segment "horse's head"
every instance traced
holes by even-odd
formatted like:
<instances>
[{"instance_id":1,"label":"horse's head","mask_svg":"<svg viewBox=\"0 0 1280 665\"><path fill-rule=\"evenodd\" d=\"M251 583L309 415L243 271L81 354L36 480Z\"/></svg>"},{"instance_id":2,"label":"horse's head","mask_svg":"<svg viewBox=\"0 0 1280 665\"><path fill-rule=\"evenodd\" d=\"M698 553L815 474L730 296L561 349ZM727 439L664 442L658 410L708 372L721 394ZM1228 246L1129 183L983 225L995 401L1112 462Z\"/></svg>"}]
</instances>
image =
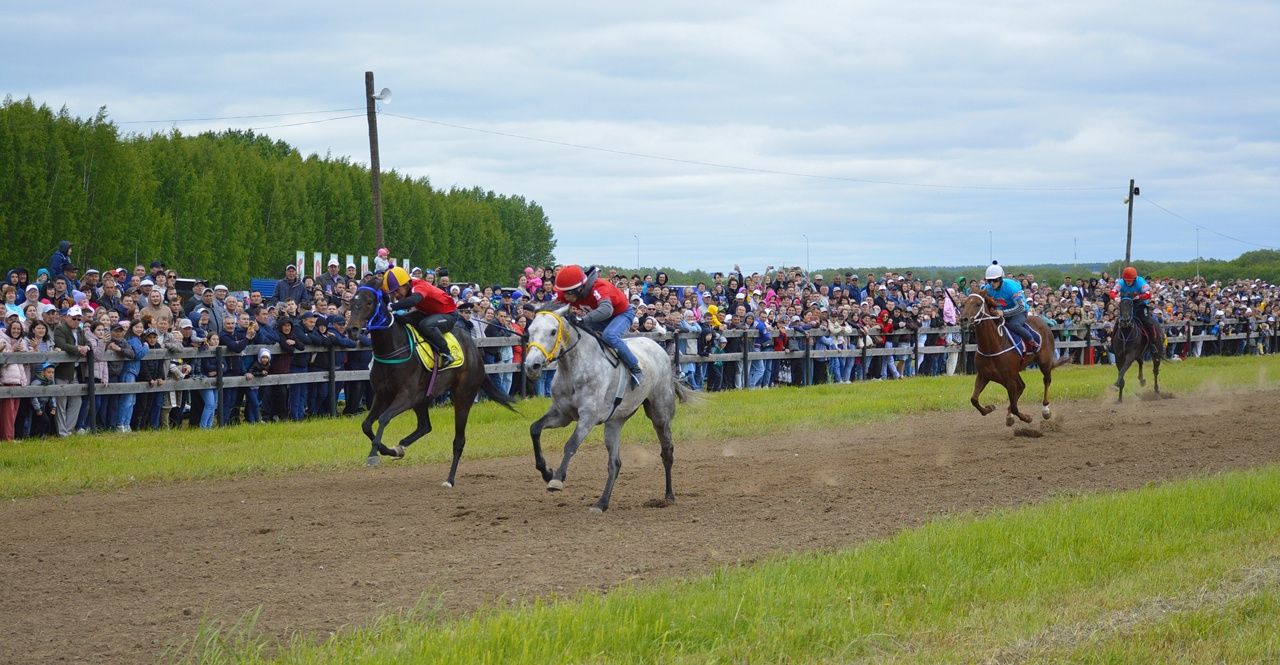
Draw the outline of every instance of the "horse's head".
<instances>
[{"instance_id":1,"label":"horse's head","mask_svg":"<svg viewBox=\"0 0 1280 665\"><path fill-rule=\"evenodd\" d=\"M971 325L976 320L981 320L985 317L991 316L997 309L997 303L990 297L980 292L974 292L969 294L961 303L959 314L960 323L966 326Z\"/></svg>"},{"instance_id":2,"label":"horse's head","mask_svg":"<svg viewBox=\"0 0 1280 665\"><path fill-rule=\"evenodd\" d=\"M526 331L527 340L523 364L526 372L535 376L561 353L568 342L568 337L570 325L564 317L568 311L568 305L562 305L557 307L545 308L536 312Z\"/></svg>"},{"instance_id":3,"label":"horse's head","mask_svg":"<svg viewBox=\"0 0 1280 665\"><path fill-rule=\"evenodd\" d=\"M1130 299L1122 299L1118 305L1117 321L1119 325L1126 328L1132 326L1134 321L1133 314L1133 301Z\"/></svg>"},{"instance_id":4,"label":"horse's head","mask_svg":"<svg viewBox=\"0 0 1280 665\"><path fill-rule=\"evenodd\" d=\"M361 331L366 330L384 329L390 325L391 319L386 306L386 301L381 289L381 277L378 273L366 277L361 283L350 303L350 318L348 330L348 335L352 340L357 339Z\"/></svg>"}]
</instances>

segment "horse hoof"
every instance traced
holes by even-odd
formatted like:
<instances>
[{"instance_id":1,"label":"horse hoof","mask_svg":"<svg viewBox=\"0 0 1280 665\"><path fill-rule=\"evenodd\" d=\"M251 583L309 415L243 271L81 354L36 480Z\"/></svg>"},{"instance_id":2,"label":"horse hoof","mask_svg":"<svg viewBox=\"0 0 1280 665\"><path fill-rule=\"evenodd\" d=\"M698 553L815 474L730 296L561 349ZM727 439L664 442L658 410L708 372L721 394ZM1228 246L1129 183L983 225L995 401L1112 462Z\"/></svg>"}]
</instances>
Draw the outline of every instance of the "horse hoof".
<instances>
[{"instance_id":1,"label":"horse hoof","mask_svg":"<svg viewBox=\"0 0 1280 665\"><path fill-rule=\"evenodd\" d=\"M1051 413L1049 407L1045 406L1042 410L1042 415L1043 419L1047 420L1051 418Z\"/></svg>"},{"instance_id":2,"label":"horse hoof","mask_svg":"<svg viewBox=\"0 0 1280 665\"><path fill-rule=\"evenodd\" d=\"M376 467L379 463L379 457L375 455L368 457L366 463L368 467Z\"/></svg>"},{"instance_id":3,"label":"horse hoof","mask_svg":"<svg viewBox=\"0 0 1280 665\"><path fill-rule=\"evenodd\" d=\"M452 482L446 480L446 481L442 482L442 486L446 488L453 488L453 485L454 486Z\"/></svg>"},{"instance_id":4,"label":"horse hoof","mask_svg":"<svg viewBox=\"0 0 1280 665\"><path fill-rule=\"evenodd\" d=\"M548 491L559 491L564 489L564 485L563 481L556 479L552 479L547 483L547 487Z\"/></svg>"},{"instance_id":5,"label":"horse hoof","mask_svg":"<svg viewBox=\"0 0 1280 665\"><path fill-rule=\"evenodd\" d=\"M1008 427L1012 427L1014 423L1014 418L1012 415L1008 415L1006 419L1006 426Z\"/></svg>"},{"instance_id":6,"label":"horse hoof","mask_svg":"<svg viewBox=\"0 0 1280 665\"><path fill-rule=\"evenodd\" d=\"M1146 381L1144 380L1140 380L1140 387L1145 387L1146 383Z\"/></svg>"},{"instance_id":7,"label":"horse hoof","mask_svg":"<svg viewBox=\"0 0 1280 665\"><path fill-rule=\"evenodd\" d=\"M395 459L401 459L405 457L406 452L405 448L401 445L397 445L393 450Z\"/></svg>"},{"instance_id":8,"label":"horse hoof","mask_svg":"<svg viewBox=\"0 0 1280 665\"><path fill-rule=\"evenodd\" d=\"M591 506L588 510L589 514L597 516L602 515L604 511L600 508L596 506Z\"/></svg>"}]
</instances>

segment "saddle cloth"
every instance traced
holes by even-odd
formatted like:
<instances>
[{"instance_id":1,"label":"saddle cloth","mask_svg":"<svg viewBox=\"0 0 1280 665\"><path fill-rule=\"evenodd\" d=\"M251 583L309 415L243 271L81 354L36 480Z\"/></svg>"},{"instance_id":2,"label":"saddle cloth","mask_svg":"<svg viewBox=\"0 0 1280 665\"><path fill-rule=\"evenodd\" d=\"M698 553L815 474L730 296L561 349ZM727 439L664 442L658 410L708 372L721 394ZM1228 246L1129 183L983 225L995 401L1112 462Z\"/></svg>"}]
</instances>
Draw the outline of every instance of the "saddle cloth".
<instances>
[{"instance_id":1,"label":"saddle cloth","mask_svg":"<svg viewBox=\"0 0 1280 665\"><path fill-rule=\"evenodd\" d=\"M1007 324L1005 326L1005 335L1019 354L1025 354L1026 350L1025 345L1018 336L1014 335ZM1036 340L1038 347L1043 346L1043 338L1035 328L1028 325L1028 326Z\"/></svg>"},{"instance_id":2,"label":"saddle cloth","mask_svg":"<svg viewBox=\"0 0 1280 665\"><path fill-rule=\"evenodd\" d=\"M414 326L406 326L410 342L410 347L426 369L430 370L434 368L435 356L433 349L425 340L419 330ZM462 365L464 361L463 350L454 333L448 331L444 334L453 362L442 369L450 369Z\"/></svg>"}]
</instances>

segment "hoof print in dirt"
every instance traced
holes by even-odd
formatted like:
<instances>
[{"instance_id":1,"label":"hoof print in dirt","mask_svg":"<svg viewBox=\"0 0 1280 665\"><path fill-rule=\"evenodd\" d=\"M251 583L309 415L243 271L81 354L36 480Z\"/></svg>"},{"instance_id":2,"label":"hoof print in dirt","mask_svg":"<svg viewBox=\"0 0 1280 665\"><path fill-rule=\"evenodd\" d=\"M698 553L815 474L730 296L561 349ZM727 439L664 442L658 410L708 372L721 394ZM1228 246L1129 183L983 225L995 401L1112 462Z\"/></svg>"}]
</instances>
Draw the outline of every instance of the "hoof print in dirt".
<instances>
[{"instance_id":1,"label":"hoof print in dirt","mask_svg":"<svg viewBox=\"0 0 1280 665\"><path fill-rule=\"evenodd\" d=\"M643 506L647 508L666 508L674 504L666 499L651 499L644 502Z\"/></svg>"},{"instance_id":2,"label":"hoof print in dirt","mask_svg":"<svg viewBox=\"0 0 1280 665\"><path fill-rule=\"evenodd\" d=\"M1044 436L1043 432L1038 429L1027 427L1022 427L1014 430L1014 435L1016 436L1032 438L1038 438Z\"/></svg>"}]
</instances>

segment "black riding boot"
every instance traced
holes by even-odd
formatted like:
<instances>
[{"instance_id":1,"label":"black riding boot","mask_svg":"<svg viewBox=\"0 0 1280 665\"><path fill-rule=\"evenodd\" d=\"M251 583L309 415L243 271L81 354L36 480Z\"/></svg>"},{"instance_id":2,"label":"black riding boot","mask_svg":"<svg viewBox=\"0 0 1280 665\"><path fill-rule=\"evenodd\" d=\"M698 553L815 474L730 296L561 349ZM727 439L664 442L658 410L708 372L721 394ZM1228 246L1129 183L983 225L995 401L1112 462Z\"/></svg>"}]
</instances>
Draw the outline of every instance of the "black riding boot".
<instances>
[{"instance_id":1,"label":"black riding boot","mask_svg":"<svg viewBox=\"0 0 1280 665\"><path fill-rule=\"evenodd\" d=\"M437 353L439 357L439 361L437 367L443 368L448 366L453 363L453 358L449 353L448 344L443 334L437 326L429 324L425 321L419 323L418 328L428 343Z\"/></svg>"}]
</instances>

